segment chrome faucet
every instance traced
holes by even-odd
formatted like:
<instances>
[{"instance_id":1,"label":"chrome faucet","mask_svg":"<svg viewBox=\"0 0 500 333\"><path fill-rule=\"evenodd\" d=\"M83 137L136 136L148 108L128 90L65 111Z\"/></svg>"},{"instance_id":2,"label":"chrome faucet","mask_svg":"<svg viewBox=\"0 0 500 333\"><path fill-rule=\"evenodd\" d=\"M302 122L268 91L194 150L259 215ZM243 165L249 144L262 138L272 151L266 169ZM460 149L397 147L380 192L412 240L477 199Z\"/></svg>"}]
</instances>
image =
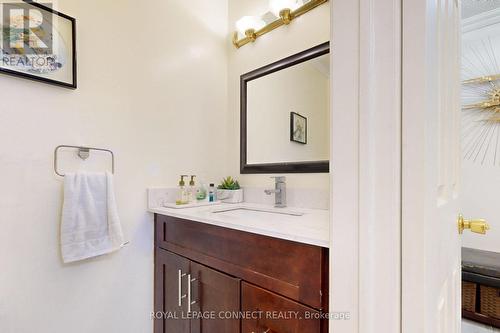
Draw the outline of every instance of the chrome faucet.
<instances>
[{"instance_id":1,"label":"chrome faucet","mask_svg":"<svg viewBox=\"0 0 500 333\"><path fill-rule=\"evenodd\" d=\"M282 176L278 176L280 177L270 177L275 179L275 189L273 190L265 190L264 192L268 195L275 194L275 207L278 208L282 208L286 207L286 177Z\"/></svg>"}]
</instances>

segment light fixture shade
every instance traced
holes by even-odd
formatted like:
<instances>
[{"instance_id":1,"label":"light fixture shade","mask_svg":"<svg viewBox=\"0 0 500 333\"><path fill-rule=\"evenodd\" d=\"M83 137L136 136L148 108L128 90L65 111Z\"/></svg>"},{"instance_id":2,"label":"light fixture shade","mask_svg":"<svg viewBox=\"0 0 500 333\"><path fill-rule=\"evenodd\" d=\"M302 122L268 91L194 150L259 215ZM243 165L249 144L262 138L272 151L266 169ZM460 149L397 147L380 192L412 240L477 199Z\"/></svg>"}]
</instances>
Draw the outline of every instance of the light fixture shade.
<instances>
[{"instance_id":1,"label":"light fixture shade","mask_svg":"<svg viewBox=\"0 0 500 333\"><path fill-rule=\"evenodd\" d=\"M266 24L263 19L253 16L244 16L236 22L236 30L244 36L246 31L252 29L256 31L259 30L265 26Z\"/></svg>"},{"instance_id":2,"label":"light fixture shade","mask_svg":"<svg viewBox=\"0 0 500 333\"><path fill-rule=\"evenodd\" d=\"M271 11L276 17L280 17L280 12L285 9L290 9L292 12L303 5L303 1L301 0L271 0L269 6Z\"/></svg>"}]
</instances>

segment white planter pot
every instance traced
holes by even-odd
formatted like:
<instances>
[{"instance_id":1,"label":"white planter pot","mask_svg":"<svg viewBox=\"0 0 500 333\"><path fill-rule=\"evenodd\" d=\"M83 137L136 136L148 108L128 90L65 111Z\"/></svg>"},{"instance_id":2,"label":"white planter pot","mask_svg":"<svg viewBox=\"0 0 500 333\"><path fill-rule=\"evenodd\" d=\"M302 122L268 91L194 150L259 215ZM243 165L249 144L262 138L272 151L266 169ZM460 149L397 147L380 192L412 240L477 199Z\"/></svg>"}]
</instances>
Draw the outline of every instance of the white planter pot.
<instances>
[{"instance_id":1,"label":"white planter pot","mask_svg":"<svg viewBox=\"0 0 500 333\"><path fill-rule=\"evenodd\" d=\"M240 203L244 201L243 189L235 190L225 190L217 189L217 200L219 200L223 202L224 203Z\"/></svg>"}]
</instances>

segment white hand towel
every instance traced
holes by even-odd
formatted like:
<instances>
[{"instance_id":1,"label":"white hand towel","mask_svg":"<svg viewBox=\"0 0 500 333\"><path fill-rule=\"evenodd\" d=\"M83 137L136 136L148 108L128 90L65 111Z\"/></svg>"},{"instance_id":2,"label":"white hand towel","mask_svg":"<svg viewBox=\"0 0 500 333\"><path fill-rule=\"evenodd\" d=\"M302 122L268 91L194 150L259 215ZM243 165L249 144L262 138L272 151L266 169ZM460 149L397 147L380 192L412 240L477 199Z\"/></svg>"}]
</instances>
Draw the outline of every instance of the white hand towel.
<instances>
[{"instance_id":1,"label":"white hand towel","mask_svg":"<svg viewBox=\"0 0 500 333\"><path fill-rule=\"evenodd\" d=\"M109 253L120 249L124 244L124 240L121 226L117 211L113 186L113 176L109 173L83 173L66 174L64 184L64 200L61 229L61 249L64 263L72 262Z\"/></svg>"}]
</instances>

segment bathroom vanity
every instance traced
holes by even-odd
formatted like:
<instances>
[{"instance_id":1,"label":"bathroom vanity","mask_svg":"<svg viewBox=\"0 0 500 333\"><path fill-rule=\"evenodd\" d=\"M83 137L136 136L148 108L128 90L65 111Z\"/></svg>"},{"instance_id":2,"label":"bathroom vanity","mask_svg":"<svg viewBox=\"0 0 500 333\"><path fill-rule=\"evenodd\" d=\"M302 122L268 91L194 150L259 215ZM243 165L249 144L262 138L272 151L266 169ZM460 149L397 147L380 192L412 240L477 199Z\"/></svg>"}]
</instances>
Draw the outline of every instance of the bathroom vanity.
<instances>
[{"instance_id":1,"label":"bathroom vanity","mask_svg":"<svg viewBox=\"0 0 500 333\"><path fill-rule=\"evenodd\" d=\"M315 207L328 196L328 186L323 197L318 189L311 193L287 190L285 176L276 176L274 189L259 190L260 195L274 196L274 207L247 203L235 205L228 204L215 207L177 208L150 208L155 215L155 333L207 332L212 333L314 333L327 332L329 269L328 258L329 236L329 214L327 210L315 209L287 209L287 198L302 207ZM240 174L317 173L329 173L329 167L329 91L329 42L322 44L245 74L241 76L240 145ZM150 193L150 207L164 206L164 202L176 202L166 194L164 198L153 189ZM245 197L252 192L246 188Z\"/></svg>"},{"instance_id":2,"label":"bathroom vanity","mask_svg":"<svg viewBox=\"0 0 500 333\"><path fill-rule=\"evenodd\" d=\"M155 321L155 332L188 332L299 333L327 332L327 322L321 315L328 312L328 211L302 209L300 213L283 210L287 214L277 214L255 206L244 204L239 206L222 205L215 208L211 207L182 209L159 208L150 210L155 213L155 310L157 314Z\"/></svg>"}]
</instances>

